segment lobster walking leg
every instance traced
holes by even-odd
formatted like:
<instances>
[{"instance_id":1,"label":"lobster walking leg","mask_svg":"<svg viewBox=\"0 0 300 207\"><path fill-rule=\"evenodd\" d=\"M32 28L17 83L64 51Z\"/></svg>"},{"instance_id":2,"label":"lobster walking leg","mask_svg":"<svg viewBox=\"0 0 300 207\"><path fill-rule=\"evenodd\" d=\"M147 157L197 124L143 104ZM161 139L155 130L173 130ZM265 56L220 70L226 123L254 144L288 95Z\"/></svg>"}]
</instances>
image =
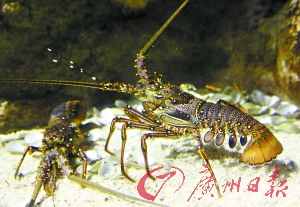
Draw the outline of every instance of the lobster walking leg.
<instances>
[{"instance_id":1,"label":"lobster walking leg","mask_svg":"<svg viewBox=\"0 0 300 207\"><path fill-rule=\"evenodd\" d=\"M32 146L28 146L24 151L21 159L19 162L18 166L17 166L15 174L15 179L17 175L21 166L23 161L29 151L29 154L31 154L37 151L37 152L41 152L41 150L37 147Z\"/></svg>"},{"instance_id":2,"label":"lobster walking leg","mask_svg":"<svg viewBox=\"0 0 300 207\"><path fill-rule=\"evenodd\" d=\"M209 162L208 157L205 152L202 140L200 136L200 134L198 130L197 132L195 132L197 138L198 146L198 151L203 160L205 161L209 171L214 181L219 197L221 197L220 189L218 183L211 166Z\"/></svg>"},{"instance_id":3,"label":"lobster walking leg","mask_svg":"<svg viewBox=\"0 0 300 207\"><path fill-rule=\"evenodd\" d=\"M125 114L131 119L115 117L112 121L110 127L110 129L108 137L106 141L105 147L105 151L110 154L113 155L114 155L114 153L109 151L108 146L109 143L112 135L115 129L115 124L118 123L127 123L129 126L133 123L141 124L141 123L140 119L144 120L144 122L152 124L151 126L154 125L154 127L158 127L160 124L159 122L149 117L144 113L142 113L134 109L130 106L125 106L124 109ZM150 126L146 125L149 127L144 129L148 130L152 130Z\"/></svg>"},{"instance_id":4,"label":"lobster walking leg","mask_svg":"<svg viewBox=\"0 0 300 207\"><path fill-rule=\"evenodd\" d=\"M85 154L81 148L77 151L79 151L79 154L81 158L83 161L83 162L82 169L83 167L82 171L82 175L80 175L84 178L86 178L87 166L87 158Z\"/></svg>"},{"instance_id":5,"label":"lobster walking leg","mask_svg":"<svg viewBox=\"0 0 300 207\"><path fill-rule=\"evenodd\" d=\"M110 129L109 136L106 142L105 148L107 151L109 141L115 129L115 123L123 123L121 133L122 142L121 153L121 161L120 159L121 167L121 171L124 176L131 181L135 183L135 180L129 177L125 171L124 162L124 155L127 138L127 134L126 130L129 128L133 129L148 130L154 131L151 133L146 133L142 135L141 140L141 146L143 154L145 168L147 173L150 178L155 179L150 173L148 162L147 153L147 147L146 140L154 138L172 138L170 139L177 138L184 135L179 129L178 132L175 132L165 128L158 121L147 116L147 114L143 113L131 108L129 105L124 108L126 115L131 119L123 118L119 118L117 117L113 119ZM180 130L183 131L188 131L186 130Z\"/></svg>"},{"instance_id":6,"label":"lobster walking leg","mask_svg":"<svg viewBox=\"0 0 300 207\"><path fill-rule=\"evenodd\" d=\"M127 138L126 128L129 127L127 123L129 122L125 122L122 127L121 137L122 139L121 156L121 171L124 176L132 182L135 182L135 180L134 180L128 176L126 172L125 173L124 160L124 155L125 149Z\"/></svg>"},{"instance_id":7,"label":"lobster walking leg","mask_svg":"<svg viewBox=\"0 0 300 207\"><path fill-rule=\"evenodd\" d=\"M169 132L165 131L165 132L150 133L146 133L142 135L141 140L141 146L144 159L144 162L145 168L149 177L152 179L156 179L150 174L149 164L148 166L147 150L147 146L146 141L147 139L160 138L178 138L178 136L177 134L173 132Z\"/></svg>"},{"instance_id":8,"label":"lobster walking leg","mask_svg":"<svg viewBox=\"0 0 300 207\"><path fill-rule=\"evenodd\" d=\"M38 177L36 180L36 184L34 189L29 205L28 203L28 207L34 207L36 199L38 195L40 190L43 183L42 181L43 181L41 177Z\"/></svg>"}]
</instances>

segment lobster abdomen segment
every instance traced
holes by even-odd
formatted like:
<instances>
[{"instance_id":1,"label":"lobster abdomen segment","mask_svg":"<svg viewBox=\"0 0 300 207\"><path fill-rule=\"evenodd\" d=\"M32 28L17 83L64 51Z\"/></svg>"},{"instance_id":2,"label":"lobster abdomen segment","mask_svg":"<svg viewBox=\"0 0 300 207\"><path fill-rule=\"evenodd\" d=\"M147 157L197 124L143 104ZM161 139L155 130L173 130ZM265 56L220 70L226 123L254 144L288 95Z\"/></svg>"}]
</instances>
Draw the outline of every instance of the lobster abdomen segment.
<instances>
[{"instance_id":1,"label":"lobster abdomen segment","mask_svg":"<svg viewBox=\"0 0 300 207\"><path fill-rule=\"evenodd\" d=\"M239 136L241 145L244 146L247 142L247 136L251 137L241 159L242 162L252 165L261 164L270 161L283 151L283 148L281 144L271 132L262 124L254 118L235 107L229 104L221 104L221 102L217 102L216 104L208 102L202 102L199 108L199 120L203 128L209 128L210 130L204 136L204 142L210 142L214 138L217 146L220 146L223 142L225 138L225 131L228 131L229 135L228 143L231 148L235 148L237 141L237 137Z\"/></svg>"}]
</instances>

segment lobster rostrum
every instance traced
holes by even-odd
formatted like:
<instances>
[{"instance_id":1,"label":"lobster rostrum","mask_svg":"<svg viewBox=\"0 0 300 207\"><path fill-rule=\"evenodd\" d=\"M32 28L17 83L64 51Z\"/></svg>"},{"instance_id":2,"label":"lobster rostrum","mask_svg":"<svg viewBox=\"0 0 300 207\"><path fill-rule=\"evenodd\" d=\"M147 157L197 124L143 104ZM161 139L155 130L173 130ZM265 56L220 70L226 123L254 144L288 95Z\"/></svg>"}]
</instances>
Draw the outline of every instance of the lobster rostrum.
<instances>
[{"instance_id":1,"label":"lobster rostrum","mask_svg":"<svg viewBox=\"0 0 300 207\"><path fill-rule=\"evenodd\" d=\"M122 139L121 158L121 170L123 175L130 180L135 181L126 174L124 167L124 152L127 139L127 135L126 130L130 128L146 130L151 131L142 135L141 140L141 146L144 158L146 172L150 172L147 159L147 147L146 140L154 138L165 138L170 139L192 135L196 137L198 144L198 152L205 161L212 176L217 190L220 196L220 190L215 176L204 149L203 143L200 133L201 129L208 128L209 130L203 137L204 142L209 142L215 138L215 142L217 146L222 145L225 139L225 131L229 133L228 143L231 148L235 148L239 136L242 147L247 144L241 159L242 162L254 165L265 163L270 161L282 152L283 148L281 144L269 130L262 124L249 115L243 112L234 106L220 99L217 103L210 103L195 97L189 93L181 91L178 86L169 83L164 81L161 74L154 73L152 74L148 72L145 65L146 53L150 47L174 18L187 3L189 1L185 0L182 4L166 22L155 34L137 55L136 61L137 75L140 79L136 85L122 83L100 82L83 82L63 80L28 80L20 79L0 80L3 82L21 82L43 84L53 84L95 88L103 90L123 92L135 95L142 103L144 110L140 112L130 106L125 106L124 111L128 118L117 117L112 120L108 137L106 142L105 149L108 153L114 154L108 150L108 145L115 128L115 123L122 123L121 135ZM91 76L95 81L97 79ZM84 69L80 69L82 73Z\"/></svg>"}]
</instances>

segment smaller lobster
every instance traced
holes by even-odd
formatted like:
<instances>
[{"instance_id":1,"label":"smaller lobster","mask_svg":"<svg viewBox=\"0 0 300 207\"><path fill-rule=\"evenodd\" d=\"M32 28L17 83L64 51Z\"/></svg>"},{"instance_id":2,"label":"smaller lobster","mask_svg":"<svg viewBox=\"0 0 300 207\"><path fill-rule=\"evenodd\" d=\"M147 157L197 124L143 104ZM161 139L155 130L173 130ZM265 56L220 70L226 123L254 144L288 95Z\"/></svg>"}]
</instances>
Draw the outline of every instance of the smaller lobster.
<instances>
[{"instance_id":1,"label":"smaller lobster","mask_svg":"<svg viewBox=\"0 0 300 207\"><path fill-rule=\"evenodd\" d=\"M204 135L204 141L209 142L214 138L217 146L222 145L225 139L225 132L229 132L229 146L232 148L236 147L238 135L242 146L248 144L242 156L241 161L253 165L261 164L270 161L283 151L282 145L270 131L262 124L249 115L241 111L237 108L224 101L220 100L216 103L210 103L203 100L199 99L188 93L183 91L177 86L164 81L161 74L154 73L152 74L147 71L145 66L146 52L180 11L187 4L188 0L185 0L169 19L165 23L154 35L137 55L136 63L137 73L140 79L136 85L123 83L99 82L84 82L64 80L30 80L18 79L0 80L3 82L20 82L42 84L49 84L66 85L91 88L95 88L107 91L116 91L131 94L138 98L142 103L144 109L141 113L130 106L125 106L124 111L128 118L117 117L112 120L108 137L105 148L108 153L114 154L108 150L108 145L114 131L116 123L122 123L121 136L122 140L121 155L121 171L124 176L130 180L135 181L125 172L124 159L124 152L127 139L127 135L126 130L130 128L152 131L149 133L144 133L141 138L141 146L144 158L145 168L149 176L154 179L150 174L147 155L147 147L146 140L156 138L165 138L170 139L193 135L195 136L198 143L198 151L200 155L205 161L213 179L217 190L220 196L220 191L218 183L204 149L203 141L200 135L200 130L207 128L210 130ZM92 76L91 76L93 80L99 80ZM80 68L81 73L85 71Z\"/></svg>"},{"instance_id":2,"label":"smaller lobster","mask_svg":"<svg viewBox=\"0 0 300 207\"><path fill-rule=\"evenodd\" d=\"M35 152L42 152L43 157L38 168L38 172L36 178L36 183L34 191L29 204L28 207L34 206L35 201L42 185L48 197L55 192L57 178L58 179L64 175L68 176L68 177L74 173L73 169L68 161L73 157L80 156L83 161L83 166L82 177L86 178L87 161L86 157L80 146L80 145L83 140L83 135L78 127L85 118L85 104L81 101L75 100L73 101L69 101L56 107L51 114L50 119L45 131L41 147L28 146L25 150L16 170L15 177L16 178L22 163L27 153L31 154Z\"/></svg>"},{"instance_id":3,"label":"smaller lobster","mask_svg":"<svg viewBox=\"0 0 300 207\"><path fill-rule=\"evenodd\" d=\"M51 114L50 119L45 131L41 147L28 146L25 150L15 172L15 178L16 178L22 163L27 153L31 154L35 152L42 152L43 157L38 168L38 172L36 178L36 184L28 207L33 207L42 185L47 196L52 196L56 188L56 181L65 175L70 179L85 186L91 187L109 194L125 199L142 203L150 203L150 202L121 193L104 187L98 184L86 180L87 163L87 159L84 152L81 147L84 140L83 132L80 130L81 122L86 118L86 111L84 101L73 100L61 104L55 108ZM70 164L70 159L79 156L83 161L83 165L81 177L75 175L74 169Z\"/></svg>"}]
</instances>

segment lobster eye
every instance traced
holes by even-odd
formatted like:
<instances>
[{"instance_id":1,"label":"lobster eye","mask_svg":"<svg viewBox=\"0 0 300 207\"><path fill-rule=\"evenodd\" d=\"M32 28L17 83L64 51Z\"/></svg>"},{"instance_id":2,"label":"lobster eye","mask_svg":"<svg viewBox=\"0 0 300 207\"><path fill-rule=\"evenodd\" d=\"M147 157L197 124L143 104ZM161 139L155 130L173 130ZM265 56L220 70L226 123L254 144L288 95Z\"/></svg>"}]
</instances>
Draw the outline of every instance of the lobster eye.
<instances>
[{"instance_id":1,"label":"lobster eye","mask_svg":"<svg viewBox=\"0 0 300 207\"><path fill-rule=\"evenodd\" d=\"M166 97L170 97L172 93L171 89L165 89L164 88L163 93Z\"/></svg>"},{"instance_id":2,"label":"lobster eye","mask_svg":"<svg viewBox=\"0 0 300 207\"><path fill-rule=\"evenodd\" d=\"M165 89L164 92L165 93L167 94L170 93L170 89Z\"/></svg>"}]
</instances>

